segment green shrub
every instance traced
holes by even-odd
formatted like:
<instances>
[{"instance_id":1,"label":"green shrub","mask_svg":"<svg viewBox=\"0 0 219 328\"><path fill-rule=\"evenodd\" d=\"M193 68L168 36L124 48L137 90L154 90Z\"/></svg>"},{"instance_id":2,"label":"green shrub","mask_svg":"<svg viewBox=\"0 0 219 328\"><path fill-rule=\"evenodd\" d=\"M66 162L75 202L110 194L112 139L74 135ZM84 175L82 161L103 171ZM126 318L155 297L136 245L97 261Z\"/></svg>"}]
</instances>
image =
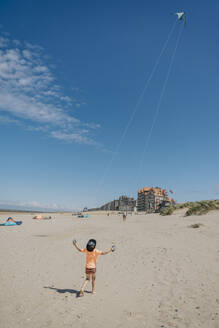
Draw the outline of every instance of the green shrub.
<instances>
[{"instance_id":1,"label":"green shrub","mask_svg":"<svg viewBox=\"0 0 219 328\"><path fill-rule=\"evenodd\" d=\"M160 215L164 216L169 215L170 215L174 212L175 208L174 206L170 206L168 207L164 207L162 210L161 208Z\"/></svg>"},{"instance_id":2,"label":"green shrub","mask_svg":"<svg viewBox=\"0 0 219 328\"><path fill-rule=\"evenodd\" d=\"M211 210L218 210L219 208L219 200L214 200L212 201L206 201L194 202L189 205L189 209L187 211L185 215L187 216L196 215L201 215L206 214Z\"/></svg>"},{"instance_id":3,"label":"green shrub","mask_svg":"<svg viewBox=\"0 0 219 328\"><path fill-rule=\"evenodd\" d=\"M185 216L197 215L201 215L206 214L211 210L219 210L219 200L204 200L206 201L189 202L178 204L176 204L173 206L166 207L161 210L160 215L164 215L163 216L167 215L171 215L175 210L179 209L188 208L188 209L185 214Z\"/></svg>"},{"instance_id":4,"label":"green shrub","mask_svg":"<svg viewBox=\"0 0 219 328\"><path fill-rule=\"evenodd\" d=\"M188 227L193 228L198 228L203 225L200 223L196 223L191 225Z\"/></svg>"}]
</instances>

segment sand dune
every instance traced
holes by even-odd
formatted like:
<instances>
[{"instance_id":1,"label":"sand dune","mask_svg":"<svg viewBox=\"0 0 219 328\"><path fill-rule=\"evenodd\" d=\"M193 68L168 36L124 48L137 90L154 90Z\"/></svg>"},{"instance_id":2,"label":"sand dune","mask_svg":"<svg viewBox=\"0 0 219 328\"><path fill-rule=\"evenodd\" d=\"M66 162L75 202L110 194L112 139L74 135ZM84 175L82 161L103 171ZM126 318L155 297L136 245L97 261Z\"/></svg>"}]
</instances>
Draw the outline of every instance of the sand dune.
<instances>
[{"instance_id":1,"label":"sand dune","mask_svg":"<svg viewBox=\"0 0 219 328\"><path fill-rule=\"evenodd\" d=\"M0 328L52 327L50 328L71 327L117 328L126 327L168 328L172 327L211 328L219 328L219 212L212 212L204 216L193 216L185 218L181 210L170 216L162 217L157 214L129 216L124 223L121 216L91 215L90 219L79 219L67 214L58 214L50 221L35 221L30 214L15 214L15 218L24 222L21 226L11 227L0 227L0 252L1 266L0 277L1 285L0 308ZM84 255L76 251L72 246L72 237L77 238L79 246L84 247L88 239L93 238L97 239L97 249L109 249L113 240L117 248L115 253L99 257L97 269L96 294L90 295L91 286L89 285L84 297L76 298L83 280L85 261ZM192 223L203 223L198 229L188 228ZM7 214L0 214L1 222Z\"/></svg>"}]
</instances>

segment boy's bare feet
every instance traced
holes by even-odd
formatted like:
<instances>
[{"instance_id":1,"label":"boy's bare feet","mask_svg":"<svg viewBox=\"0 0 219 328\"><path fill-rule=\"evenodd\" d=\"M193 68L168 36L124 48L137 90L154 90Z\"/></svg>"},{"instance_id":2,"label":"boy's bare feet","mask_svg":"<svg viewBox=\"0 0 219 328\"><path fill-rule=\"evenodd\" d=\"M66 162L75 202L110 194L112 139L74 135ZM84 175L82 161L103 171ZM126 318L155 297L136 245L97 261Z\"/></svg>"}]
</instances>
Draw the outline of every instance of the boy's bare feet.
<instances>
[{"instance_id":1,"label":"boy's bare feet","mask_svg":"<svg viewBox=\"0 0 219 328\"><path fill-rule=\"evenodd\" d=\"M92 295L96 294L96 291L92 291Z\"/></svg>"}]
</instances>

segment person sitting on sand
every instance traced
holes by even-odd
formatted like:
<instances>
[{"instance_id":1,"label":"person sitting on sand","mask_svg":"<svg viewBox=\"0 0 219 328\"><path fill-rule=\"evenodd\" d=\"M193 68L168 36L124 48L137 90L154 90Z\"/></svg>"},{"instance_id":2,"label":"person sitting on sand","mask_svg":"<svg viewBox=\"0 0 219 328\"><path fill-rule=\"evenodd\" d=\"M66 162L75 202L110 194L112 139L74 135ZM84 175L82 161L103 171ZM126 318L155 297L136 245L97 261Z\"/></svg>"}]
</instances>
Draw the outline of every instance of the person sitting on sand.
<instances>
[{"instance_id":1,"label":"person sitting on sand","mask_svg":"<svg viewBox=\"0 0 219 328\"><path fill-rule=\"evenodd\" d=\"M47 217L43 217L40 215L36 215L38 216L34 216L33 219L40 220L48 220L53 218L51 216Z\"/></svg>"},{"instance_id":2,"label":"person sitting on sand","mask_svg":"<svg viewBox=\"0 0 219 328\"><path fill-rule=\"evenodd\" d=\"M73 244L77 250L81 252L86 253L86 269L85 267L86 278L80 290L80 296L83 296L85 287L90 280L90 275L92 278L92 294L94 294L95 290L96 269L96 265L98 256L101 255L105 255L115 250L115 246L113 244L112 247L108 250L104 251L100 251L96 249L96 240L92 239L90 239L87 244L86 248L82 249L80 249L77 245L77 241L73 239Z\"/></svg>"},{"instance_id":3,"label":"person sitting on sand","mask_svg":"<svg viewBox=\"0 0 219 328\"><path fill-rule=\"evenodd\" d=\"M33 217L33 219L40 220L42 220L43 219L41 215L37 215Z\"/></svg>"},{"instance_id":4,"label":"person sitting on sand","mask_svg":"<svg viewBox=\"0 0 219 328\"><path fill-rule=\"evenodd\" d=\"M11 217L10 216L7 220L7 222L11 222L16 223L16 221Z\"/></svg>"}]
</instances>

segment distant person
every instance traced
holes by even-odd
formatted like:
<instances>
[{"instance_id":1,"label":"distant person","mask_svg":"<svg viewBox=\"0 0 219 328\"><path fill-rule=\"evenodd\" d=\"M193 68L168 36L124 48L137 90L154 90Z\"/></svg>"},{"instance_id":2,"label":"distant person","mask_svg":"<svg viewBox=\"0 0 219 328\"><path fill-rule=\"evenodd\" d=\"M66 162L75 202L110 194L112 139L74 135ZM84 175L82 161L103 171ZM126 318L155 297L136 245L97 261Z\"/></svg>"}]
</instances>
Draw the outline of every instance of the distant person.
<instances>
[{"instance_id":1,"label":"distant person","mask_svg":"<svg viewBox=\"0 0 219 328\"><path fill-rule=\"evenodd\" d=\"M95 288L96 270L96 266L97 260L99 255L105 255L116 250L114 245L108 250L104 251L100 251L96 249L96 240L92 239L90 239L84 249L80 249L77 245L77 241L73 239L73 244L77 250L81 252L86 253L86 265L85 269L86 277L85 281L84 281L80 290L80 296L84 296L84 290L87 284L90 280L90 277L92 277L92 294L96 293L95 292Z\"/></svg>"},{"instance_id":2,"label":"distant person","mask_svg":"<svg viewBox=\"0 0 219 328\"><path fill-rule=\"evenodd\" d=\"M126 215L127 214L123 213L123 221L126 221Z\"/></svg>"},{"instance_id":3,"label":"distant person","mask_svg":"<svg viewBox=\"0 0 219 328\"><path fill-rule=\"evenodd\" d=\"M16 221L11 217L10 216L7 220L7 222L11 222L16 223Z\"/></svg>"},{"instance_id":4,"label":"distant person","mask_svg":"<svg viewBox=\"0 0 219 328\"><path fill-rule=\"evenodd\" d=\"M43 219L41 215L37 215L33 217L33 219L40 220L42 220Z\"/></svg>"}]
</instances>

